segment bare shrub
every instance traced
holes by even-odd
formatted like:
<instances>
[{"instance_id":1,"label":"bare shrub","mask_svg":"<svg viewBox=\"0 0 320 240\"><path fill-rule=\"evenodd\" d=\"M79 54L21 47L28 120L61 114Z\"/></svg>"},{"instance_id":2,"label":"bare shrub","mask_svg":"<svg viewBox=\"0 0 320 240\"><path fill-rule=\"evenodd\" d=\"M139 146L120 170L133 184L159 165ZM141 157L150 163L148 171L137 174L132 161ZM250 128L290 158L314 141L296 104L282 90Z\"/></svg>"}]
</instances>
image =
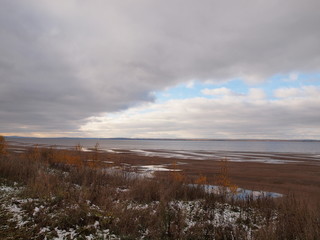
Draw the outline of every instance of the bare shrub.
<instances>
[{"instance_id":1,"label":"bare shrub","mask_svg":"<svg viewBox=\"0 0 320 240\"><path fill-rule=\"evenodd\" d=\"M17 181L19 182L26 183L31 179L35 177L39 168L39 167L36 163L32 162L27 159L23 157L17 158L12 157L14 156L10 156L5 159L0 159L0 168L1 176L4 177L13 181Z\"/></svg>"},{"instance_id":2,"label":"bare shrub","mask_svg":"<svg viewBox=\"0 0 320 240\"><path fill-rule=\"evenodd\" d=\"M4 137L0 135L0 157L2 157L6 155L7 155L7 143Z\"/></svg>"},{"instance_id":3,"label":"bare shrub","mask_svg":"<svg viewBox=\"0 0 320 240\"><path fill-rule=\"evenodd\" d=\"M221 192L222 194L226 194L227 191L230 191L232 193L236 193L238 186L237 186L231 182L231 180L229 172L229 168L227 159L222 159L220 162L220 168L219 173L216 179L216 184L221 187Z\"/></svg>"},{"instance_id":4,"label":"bare shrub","mask_svg":"<svg viewBox=\"0 0 320 240\"><path fill-rule=\"evenodd\" d=\"M299 201L292 194L277 200L264 197L255 200L252 196L242 199L228 198L211 193L206 193L204 187L189 187L190 180L180 172L173 172L150 179L144 178L134 178L130 175L122 172L108 172L103 169L82 165L83 158L91 155L77 151L59 150L52 148L41 149L36 146L30 149L24 154L10 153L4 158L0 158L0 177L25 184L25 196L41 199L48 199L53 208L63 208L61 215L55 216L54 221L45 214L39 215L36 220L39 224L42 220L44 225L68 229L76 225L83 226L94 223L98 219L101 225L125 239L261 239L320 239L320 208L308 206L307 202ZM214 224L215 211L225 205L229 206L239 213L236 226L218 226ZM177 205L171 204L200 199L202 204L194 217L197 222L187 227L187 214ZM232 187L227 163L223 162L216 182L226 188ZM208 184L207 177L200 175L195 181L198 186ZM89 206L97 206L104 211L94 214ZM250 226L253 230L252 235L248 235L247 230ZM34 206L30 204L30 212L34 211ZM27 239L33 239L30 232ZM72 209L65 206L77 206ZM92 229L85 229L89 234Z\"/></svg>"}]
</instances>

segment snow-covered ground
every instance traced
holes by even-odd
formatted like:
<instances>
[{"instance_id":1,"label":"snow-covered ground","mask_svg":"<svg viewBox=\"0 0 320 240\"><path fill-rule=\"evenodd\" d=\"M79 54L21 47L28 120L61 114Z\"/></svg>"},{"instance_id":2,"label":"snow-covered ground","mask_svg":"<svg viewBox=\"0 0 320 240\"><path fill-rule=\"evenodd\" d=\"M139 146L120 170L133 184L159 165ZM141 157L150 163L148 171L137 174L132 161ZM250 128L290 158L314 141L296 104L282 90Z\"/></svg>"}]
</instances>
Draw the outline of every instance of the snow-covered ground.
<instances>
[{"instance_id":1,"label":"snow-covered ground","mask_svg":"<svg viewBox=\"0 0 320 240\"><path fill-rule=\"evenodd\" d=\"M105 239L116 240L120 238L111 233L109 229L103 229L100 225L99 220L85 226L80 226L76 225L70 228L64 229L60 227L56 222L64 213L65 208L59 208L53 205L55 198L45 201L37 199L28 198L26 199L21 197L20 194L23 189L22 187L12 186L0 185L0 199L1 217L7 217L7 222L0 223L1 227L0 230L12 228L11 231L18 231L19 233L24 232L27 237L29 233L33 233L33 239L51 239L55 240L76 239L85 239L89 240L96 239ZM88 213L91 214L91 210L94 212L98 212L101 210L96 206L88 204ZM43 219L48 220L49 225L46 226L45 223L39 221L41 215L48 215ZM68 208L78 208L81 206L75 205L71 206L64 206Z\"/></svg>"},{"instance_id":2,"label":"snow-covered ground","mask_svg":"<svg viewBox=\"0 0 320 240\"><path fill-rule=\"evenodd\" d=\"M16 185L13 186L3 185L0 188L0 200L2 212L7 213L10 224L15 224L15 229L25 229L28 231L36 232L36 238L61 240L64 239L77 239L81 237L88 240L95 239L120 239L108 229L104 228L99 220L92 221L91 223L84 226L75 225L64 228L59 227L55 222L63 217L65 209L76 209L81 207L77 204L61 207L54 206L55 198L45 201L37 199L27 198L22 198L20 194L23 188ZM225 203L224 204L215 202L213 206L208 206L204 200L184 201L177 200L168 202L166 211L170 211L174 215L180 214L184 233L192 232L196 228L204 229L210 226L235 229L238 228L244 229L247 234L248 240L253 232L264 224L266 220L262 215L260 216L258 210L252 209L245 209ZM134 202L126 201L124 202L116 201L112 204L125 206L124 211L143 211L150 210L151 215L156 213L160 206L160 202L156 201L148 204L141 204ZM100 208L87 202L88 214L96 214L100 215L100 220L103 213ZM149 229L144 229L141 233L141 239L148 237ZM40 217L45 215L44 219L49 220L47 224L38 222ZM124 192L130 191L127 188ZM2 228L6 225L2 223Z\"/></svg>"}]
</instances>

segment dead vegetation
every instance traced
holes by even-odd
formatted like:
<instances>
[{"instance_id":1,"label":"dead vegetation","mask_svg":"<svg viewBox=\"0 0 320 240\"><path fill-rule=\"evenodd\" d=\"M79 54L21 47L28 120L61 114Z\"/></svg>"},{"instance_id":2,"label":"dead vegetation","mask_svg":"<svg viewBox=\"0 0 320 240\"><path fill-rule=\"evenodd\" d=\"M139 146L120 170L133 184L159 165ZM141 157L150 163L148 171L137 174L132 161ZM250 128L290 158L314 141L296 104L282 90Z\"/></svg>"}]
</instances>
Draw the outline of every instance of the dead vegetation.
<instances>
[{"instance_id":1,"label":"dead vegetation","mask_svg":"<svg viewBox=\"0 0 320 240\"><path fill-rule=\"evenodd\" d=\"M121 169L120 163L104 163L104 157L100 153L98 144L94 147L92 152L83 152L80 144L73 150L34 147L20 153L7 150L7 145L4 139L0 142L0 173L2 185L11 187L12 191L1 190L0 235L5 239L52 239L63 235L65 239L83 239L90 235L94 239L256 239L320 239L320 206L311 206L291 195L275 200L271 198L254 198L249 196L244 199L230 198L226 193L228 188L233 193L235 186L230 180L227 162L222 162L219 174L215 177L216 181L224 190L220 194L208 193L203 186L210 183L205 175L200 175L195 179L190 179L182 172L175 171L150 178L143 178ZM21 209L13 213L11 209Z\"/></svg>"}]
</instances>

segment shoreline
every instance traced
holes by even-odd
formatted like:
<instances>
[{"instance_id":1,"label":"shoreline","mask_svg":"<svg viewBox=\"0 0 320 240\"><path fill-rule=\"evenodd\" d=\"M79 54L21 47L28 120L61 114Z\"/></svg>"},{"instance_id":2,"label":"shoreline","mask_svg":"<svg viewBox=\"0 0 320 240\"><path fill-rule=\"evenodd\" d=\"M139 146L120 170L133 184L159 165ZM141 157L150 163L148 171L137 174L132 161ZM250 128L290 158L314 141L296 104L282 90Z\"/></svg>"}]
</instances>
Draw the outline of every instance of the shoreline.
<instances>
[{"instance_id":1,"label":"shoreline","mask_svg":"<svg viewBox=\"0 0 320 240\"><path fill-rule=\"evenodd\" d=\"M259 191L276 192L283 194L295 193L299 197L306 198L306 199L310 198L315 201L320 201L320 163L314 164L314 161L303 161L280 164L265 163L257 162L236 162L228 161L229 174L232 182L242 188ZM176 163L183 173L192 178L196 178L201 175L203 175L207 177L209 183L213 183L215 181L215 177L218 173L220 168L220 160L197 160L173 158L168 158L143 156L127 153L118 154L112 153L107 153L107 158L110 162L112 160L116 163L128 164L132 166L151 165L159 165L168 164L169 166ZM156 174L165 176L166 172L159 172Z\"/></svg>"},{"instance_id":2,"label":"shoreline","mask_svg":"<svg viewBox=\"0 0 320 240\"><path fill-rule=\"evenodd\" d=\"M232 183L242 188L257 191L275 192L285 194L294 193L297 197L315 202L320 201L320 158L319 154L291 153L249 152L229 151L210 151L211 155L206 158L197 159L197 154L206 154L209 152L199 151L192 153L188 151L155 150L147 152L143 150L124 150L117 149L106 151L99 150L99 159L103 167L120 166L130 170L143 166L155 166L166 165L169 169L178 168L190 179L195 179L201 175L206 176L208 180L208 184L214 184L215 180L220 168L220 160L227 159L230 178ZM18 145L9 141L9 148L18 154L23 152L33 146L23 143ZM171 171L154 171L157 176L166 177ZM81 153L89 156L93 153L88 149ZM64 146L65 150L73 151L70 147ZM39 147L47 147L39 145Z\"/></svg>"}]
</instances>

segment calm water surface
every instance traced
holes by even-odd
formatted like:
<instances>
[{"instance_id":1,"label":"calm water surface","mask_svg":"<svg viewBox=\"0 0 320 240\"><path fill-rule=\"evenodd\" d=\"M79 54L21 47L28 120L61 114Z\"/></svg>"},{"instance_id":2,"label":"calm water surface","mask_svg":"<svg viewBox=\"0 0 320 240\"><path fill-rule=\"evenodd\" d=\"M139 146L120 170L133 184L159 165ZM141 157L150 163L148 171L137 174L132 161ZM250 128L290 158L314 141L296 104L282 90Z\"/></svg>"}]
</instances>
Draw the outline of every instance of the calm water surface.
<instances>
[{"instance_id":1,"label":"calm water surface","mask_svg":"<svg viewBox=\"0 0 320 240\"><path fill-rule=\"evenodd\" d=\"M97 143L99 143L100 148L104 150L116 149L133 150L157 150L168 151L172 150L177 151L177 150L188 151L224 151L247 152L263 152L294 153L320 154L320 142L306 141L246 141L242 140L222 141L216 141L214 140L208 141L160 140L123 140L101 139L93 139L49 138L10 138L7 140L27 144L38 144L62 146L72 147L79 143L83 146L87 148L93 147Z\"/></svg>"}]
</instances>

